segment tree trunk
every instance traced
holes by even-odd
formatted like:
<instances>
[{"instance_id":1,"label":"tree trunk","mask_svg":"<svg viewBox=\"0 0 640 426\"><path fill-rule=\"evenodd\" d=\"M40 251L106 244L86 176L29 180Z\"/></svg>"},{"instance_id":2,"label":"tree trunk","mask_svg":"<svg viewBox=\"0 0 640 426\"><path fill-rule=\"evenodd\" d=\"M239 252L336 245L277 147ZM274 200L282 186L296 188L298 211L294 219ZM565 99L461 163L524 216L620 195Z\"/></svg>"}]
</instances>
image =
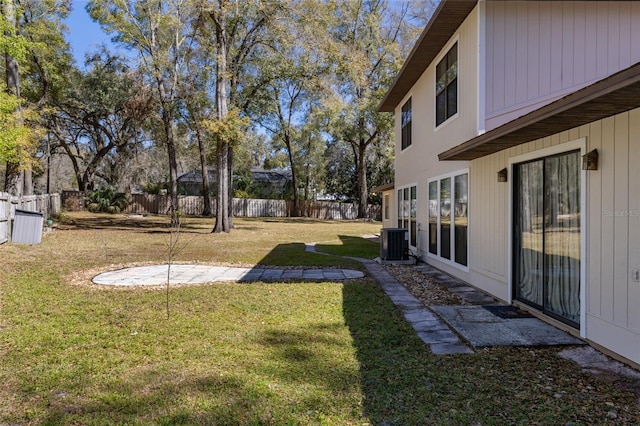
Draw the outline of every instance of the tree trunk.
<instances>
[{"instance_id":1,"label":"tree trunk","mask_svg":"<svg viewBox=\"0 0 640 426\"><path fill-rule=\"evenodd\" d=\"M84 191L83 186L83 175L80 170L80 166L76 157L71 151L70 146L66 143L62 143L61 145L65 151L72 164L74 172L74 176L75 176L79 191Z\"/></svg>"},{"instance_id":2,"label":"tree trunk","mask_svg":"<svg viewBox=\"0 0 640 426\"><path fill-rule=\"evenodd\" d=\"M22 180L23 176L20 170L20 164L18 163L7 161L6 165L5 178L5 192L15 196L22 196L22 191L23 185Z\"/></svg>"},{"instance_id":3,"label":"tree trunk","mask_svg":"<svg viewBox=\"0 0 640 426\"><path fill-rule=\"evenodd\" d=\"M90 174L85 171L82 176L81 180L79 184L79 191L83 192L83 193L89 190L93 190L94 185L93 185L91 180L90 179Z\"/></svg>"},{"instance_id":4,"label":"tree trunk","mask_svg":"<svg viewBox=\"0 0 640 426\"><path fill-rule=\"evenodd\" d=\"M304 193L304 200L307 201L310 199L310 161L309 156L310 158L312 140L310 135L308 139L307 152L307 160L305 166L306 171ZM305 208L304 216L307 217L309 212Z\"/></svg>"},{"instance_id":5,"label":"tree trunk","mask_svg":"<svg viewBox=\"0 0 640 426\"><path fill-rule=\"evenodd\" d=\"M31 167L27 167L22 173L23 179L23 195L33 195L33 176L32 172Z\"/></svg>"},{"instance_id":6,"label":"tree trunk","mask_svg":"<svg viewBox=\"0 0 640 426\"><path fill-rule=\"evenodd\" d=\"M307 174L305 178L304 198L305 201L309 200L310 196L310 182L309 171L307 168Z\"/></svg>"},{"instance_id":7,"label":"tree trunk","mask_svg":"<svg viewBox=\"0 0 640 426\"><path fill-rule=\"evenodd\" d=\"M20 196L24 194L24 178L23 167L19 162L7 161L5 175L5 191L15 196ZM16 97L20 97L19 82L19 72L17 60L7 53L5 56L6 64L6 79L7 91ZM2 13L7 21L8 26L15 30L16 26L16 13L13 0L4 0L2 3Z\"/></svg>"},{"instance_id":8,"label":"tree trunk","mask_svg":"<svg viewBox=\"0 0 640 426\"><path fill-rule=\"evenodd\" d=\"M289 134L285 132L284 136L284 140L287 150L292 174L293 196L293 208L292 217L299 217L301 216L299 195L298 192L297 175L295 171L293 154L292 149L293 149L290 138Z\"/></svg>"},{"instance_id":9,"label":"tree trunk","mask_svg":"<svg viewBox=\"0 0 640 426\"><path fill-rule=\"evenodd\" d=\"M229 210L228 211L228 219L229 229L234 229L233 218L233 166L234 168L233 161L233 147L229 146L228 151L227 164L228 162L228 193L229 197L228 206Z\"/></svg>"},{"instance_id":10,"label":"tree trunk","mask_svg":"<svg viewBox=\"0 0 640 426\"><path fill-rule=\"evenodd\" d=\"M171 227L179 225L178 212L178 202L177 179L177 165L175 144L173 130L173 116L168 105L164 104L162 107L162 116L167 146L167 150L169 162L170 192Z\"/></svg>"},{"instance_id":11,"label":"tree trunk","mask_svg":"<svg viewBox=\"0 0 640 426\"><path fill-rule=\"evenodd\" d=\"M366 171L366 159L365 154L367 145L362 142L358 146L358 191L359 195L358 200L358 218L367 218L368 216L367 208L368 204L368 191Z\"/></svg>"},{"instance_id":12,"label":"tree trunk","mask_svg":"<svg viewBox=\"0 0 640 426\"><path fill-rule=\"evenodd\" d=\"M230 190L229 185L229 160L230 148L229 141L221 139L220 134L216 145L217 163L217 189L216 199L217 203L216 214L216 221L212 232L216 233L225 232L230 232L231 228L229 209ZM216 38L217 50L216 73L216 111L218 120L223 121L227 120L228 110L228 105L227 90L229 83L229 77L227 74L227 45L226 22L224 14L221 9L220 16L214 20L216 27Z\"/></svg>"},{"instance_id":13,"label":"tree trunk","mask_svg":"<svg viewBox=\"0 0 640 426\"><path fill-rule=\"evenodd\" d=\"M204 198L204 208L202 214L203 216L207 217L212 215L211 201L209 188L210 186L207 164L206 155L206 149L200 130L199 125L196 124L195 127L199 150L202 178L203 185L202 190L202 194Z\"/></svg>"},{"instance_id":14,"label":"tree trunk","mask_svg":"<svg viewBox=\"0 0 640 426\"><path fill-rule=\"evenodd\" d=\"M228 194L228 184L229 180L228 175L228 158L229 148L228 143L220 139L217 141L217 147L216 151L217 155L217 194L216 198L217 202L216 215L216 220L214 228L212 231L214 233L229 232L230 229L228 221L229 204L228 202L229 198L226 194ZM219 195L221 194L225 194L224 196Z\"/></svg>"}]
</instances>

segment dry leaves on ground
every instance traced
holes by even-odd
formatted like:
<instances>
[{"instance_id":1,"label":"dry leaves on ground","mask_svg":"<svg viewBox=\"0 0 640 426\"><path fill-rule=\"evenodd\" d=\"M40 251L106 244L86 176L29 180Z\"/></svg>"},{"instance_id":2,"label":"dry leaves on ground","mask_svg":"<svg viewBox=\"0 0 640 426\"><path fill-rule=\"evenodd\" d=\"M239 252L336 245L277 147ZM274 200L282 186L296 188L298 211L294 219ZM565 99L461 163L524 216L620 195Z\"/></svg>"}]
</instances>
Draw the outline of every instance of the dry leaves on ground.
<instances>
[{"instance_id":1,"label":"dry leaves on ground","mask_svg":"<svg viewBox=\"0 0 640 426\"><path fill-rule=\"evenodd\" d=\"M425 306L442 305L465 305L466 303L457 295L448 290L445 286L432 280L413 266L399 265L385 265L387 271L402 284L405 286L410 293L421 301Z\"/></svg>"}]
</instances>

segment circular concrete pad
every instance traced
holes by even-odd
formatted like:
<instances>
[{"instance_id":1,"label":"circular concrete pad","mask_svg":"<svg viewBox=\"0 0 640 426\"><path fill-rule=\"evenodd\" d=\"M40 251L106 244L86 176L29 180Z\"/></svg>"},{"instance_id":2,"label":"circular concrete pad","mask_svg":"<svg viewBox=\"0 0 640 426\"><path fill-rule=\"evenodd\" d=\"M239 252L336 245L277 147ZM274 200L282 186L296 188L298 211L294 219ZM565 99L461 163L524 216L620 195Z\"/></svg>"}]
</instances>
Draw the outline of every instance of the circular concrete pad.
<instances>
[{"instance_id":1,"label":"circular concrete pad","mask_svg":"<svg viewBox=\"0 0 640 426\"><path fill-rule=\"evenodd\" d=\"M365 276L364 272L347 269L284 269L250 268L227 267L204 265L193 265L175 264L170 266L170 274L169 279L171 284L197 284L219 282L277 281L294 279L299 280L325 280L330 281L360 278ZM92 281L96 284L116 286L156 286L166 284L169 266L164 264L128 268L105 272L94 277Z\"/></svg>"}]
</instances>

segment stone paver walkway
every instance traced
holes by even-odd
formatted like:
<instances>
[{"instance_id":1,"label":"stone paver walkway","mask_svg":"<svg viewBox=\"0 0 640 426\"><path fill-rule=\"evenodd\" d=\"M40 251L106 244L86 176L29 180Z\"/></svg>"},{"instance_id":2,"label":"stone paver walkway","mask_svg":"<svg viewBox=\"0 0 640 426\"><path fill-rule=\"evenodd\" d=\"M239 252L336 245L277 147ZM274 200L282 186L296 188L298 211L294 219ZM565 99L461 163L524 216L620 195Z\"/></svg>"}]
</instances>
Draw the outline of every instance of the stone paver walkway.
<instances>
[{"instance_id":1,"label":"stone paver walkway","mask_svg":"<svg viewBox=\"0 0 640 426\"><path fill-rule=\"evenodd\" d=\"M281 281L286 280L295 280L330 281L362 278L365 274L360 271L345 269L281 269L225 267L205 265L195 265L173 264L170 269L170 284L197 284L219 282ZM166 284L167 278L168 264L126 268L107 272L98 275L91 280L96 284L119 286L156 286Z\"/></svg>"},{"instance_id":2,"label":"stone paver walkway","mask_svg":"<svg viewBox=\"0 0 640 426\"><path fill-rule=\"evenodd\" d=\"M420 339L429 346L432 353L440 355L453 354L468 354L473 352L441 319L426 307L392 276L388 273L384 267L374 261L364 259L360 259L369 273L378 281L382 288L391 300L401 311L405 319L412 327Z\"/></svg>"}]
</instances>

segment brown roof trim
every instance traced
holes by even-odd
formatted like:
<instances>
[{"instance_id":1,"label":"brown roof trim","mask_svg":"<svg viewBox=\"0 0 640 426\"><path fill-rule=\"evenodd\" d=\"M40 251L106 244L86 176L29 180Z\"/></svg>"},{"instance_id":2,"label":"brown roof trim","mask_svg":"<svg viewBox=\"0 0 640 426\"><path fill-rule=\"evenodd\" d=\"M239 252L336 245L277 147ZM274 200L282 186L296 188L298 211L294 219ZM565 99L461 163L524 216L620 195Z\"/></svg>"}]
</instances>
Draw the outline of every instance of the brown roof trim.
<instances>
[{"instance_id":1,"label":"brown roof trim","mask_svg":"<svg viewBox=\"0 0 640 426\"><path fill-rule=\"evenodd\" d=\"M472 160L515 146L552 135L563 131L640 107L640 62L630 67L559 99L532 112L476 137L438 155L439 161Z\"/></svg>"},{"instance_id":2,"label":"brown roof trim","mask_svg":"<svg viewBox=\"0 0 640 426\"><path fill-rule=\"evenodd\" d=\"M392 182L393 183L389 183L378 186L371 189L370 192L373 193L382 192L392 190L395 188L395 184Z\"/></svg>"},{"instance_id":3,"label":"brown roof trim","mask_svg":"<svg viewBox=\"0 0 640 426\"><path fill-rule=\"evenodd\" d=\"M442 0L409 55L388 91L378 107L378 112L392 112L410 90L444 46L455 33L459 27L476 5L477 0Z\"/></svg>"}]
</instances>

